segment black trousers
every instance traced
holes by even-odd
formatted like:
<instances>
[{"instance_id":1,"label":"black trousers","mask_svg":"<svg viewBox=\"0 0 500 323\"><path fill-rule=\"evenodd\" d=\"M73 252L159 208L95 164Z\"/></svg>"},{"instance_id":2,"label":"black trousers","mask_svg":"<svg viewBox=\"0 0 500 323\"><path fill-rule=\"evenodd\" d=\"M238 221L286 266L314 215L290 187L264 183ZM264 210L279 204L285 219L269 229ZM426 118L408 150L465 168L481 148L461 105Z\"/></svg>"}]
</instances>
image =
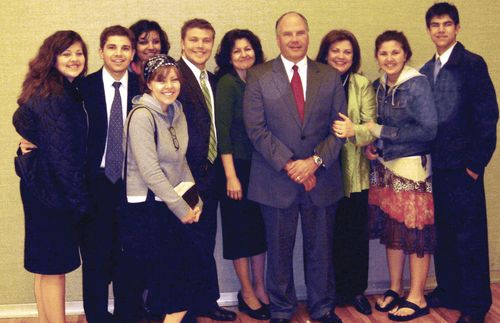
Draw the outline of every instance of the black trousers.
<instances>
[{"instance_id":1,"label":"black trousers","mask_svg":"<svg viewBox=\"0 0 500 323\"><path fill-rule=\"evenodd\" d=\"M191 224L193 230L198 232L200 236L204 237L204 244L211 256L207 261L208 280L210 281L210 287L207 293L208 296L204 304L199 304L194 308L188 312L182 322L185 323L192 322L196 322L196 315L208 312L217 305L217 300L220 296L218 282L217 269L215 259L213 255L215 249L217 228L217 212L219 200L220 188L221 163L218 157L212 166L208 165L202 180L195 180L199 183L204 183L198 186L200 195L203 201L203 209L198 223Z\"/></svg>"},{"instance_id":2,"label":"black trousers","mask_svg":"<svg viewBox=\"0 0 500 323\"><path fill-rule=\"evenodd\" d=\"M89 176L89 192L92 204L91 210L86 214L82 220L81 254L82 258L83 297L85 314L89 323L98 323L111 322L112 317L108 310L108 288L113 279L118 251L117 212L123 188L123 183L120 179L115 185L111 183L102 172L93 177ZM116 287L114 282L113 287L115 294L115 299L119 300L116 294Z\"/></svg>"},{"instance_id":3,"label":"black trousers","mask_svg":"<svg viewBox=\"0 0 500 323\"><path fill-rule=\"evenodd\" d=\"M482 318L488 311L492 303L489 268L487 223L484 184L482 175L475 181L467 174L465 169L450 169L448 170L434 170L433 177L433 190L435 206L435 217L437 233L437 249L434 256L437 285L437 290L444 301L457 306L463 313Z\"/></svg>"},{"instance_id":4,"label":"black trousers","mask_svg":"<svg viewBox=\"0 0 500 323\"><path fill-rule=\"evenodd\" d=\"M339 299L350 300L356 295L363 294L367 287L368 275L369 249L368 224L368 189L361 192L353 193L349 197L345 197L340 200L335 219L335 229L333 237L333 257L335 277L336 294Z\"/></svg>"}]
</instances>

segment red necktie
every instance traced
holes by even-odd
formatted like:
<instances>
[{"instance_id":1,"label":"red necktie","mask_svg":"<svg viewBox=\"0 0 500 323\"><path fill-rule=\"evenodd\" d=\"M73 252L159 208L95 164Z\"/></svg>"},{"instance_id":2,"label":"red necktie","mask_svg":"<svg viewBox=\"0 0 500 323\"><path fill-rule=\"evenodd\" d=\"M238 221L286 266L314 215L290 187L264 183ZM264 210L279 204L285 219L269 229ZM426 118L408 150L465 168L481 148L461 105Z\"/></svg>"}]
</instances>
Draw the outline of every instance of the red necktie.
<instances>
[{"instance_id":1,"label":"red necktie","mask_svg":"<svg viewBox=\"0 0 500 323\"><path fill-rule=\"evenodd\" d=\"M293 74L290 85L291 83L292 90L296 104L298 113L301 120L303 123L304 117L304 96L302 84L300 76L298 72L298 67L299 66L295 65L291 68L293 69Z\"/></svg>"}]
</instances>

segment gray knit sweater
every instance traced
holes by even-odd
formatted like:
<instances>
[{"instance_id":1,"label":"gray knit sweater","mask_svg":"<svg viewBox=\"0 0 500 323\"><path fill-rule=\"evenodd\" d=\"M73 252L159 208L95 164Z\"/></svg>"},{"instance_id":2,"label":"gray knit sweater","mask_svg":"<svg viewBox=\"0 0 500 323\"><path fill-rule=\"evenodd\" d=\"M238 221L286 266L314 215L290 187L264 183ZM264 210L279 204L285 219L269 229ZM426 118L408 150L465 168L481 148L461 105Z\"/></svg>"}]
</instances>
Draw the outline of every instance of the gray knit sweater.
<instances>
[{"instance_id":1,"label":"gray knit sweater","mask_svg":"<svg viewBox=\"0 0 500 323\"><path fill-rule=\"evenodd\" d=\"M188 143L188 133L186 119L180 102L176 101L167 109L174 109L174 116L171 124L165 112L163 112L157 100L149 94L144 94L133 98L132 102L135 110L139 106L147 106L152 113L143 108L129 114L124 131L126 137L128 123L130 128L128 134L127 183L127 198L129 202L142 202L146 200L148 187L160 200L165 202L169 209L180 219L189 212L190 207L173 188L182 182L194 182L193 178L185 157ZM170 126L174 127L179 146L179 150L175 149L173 139L169 130ZM155 144L155 121L157 129L157 144ZM201 198L198 207L202 207Z\"/></svg>"}]
</instances>

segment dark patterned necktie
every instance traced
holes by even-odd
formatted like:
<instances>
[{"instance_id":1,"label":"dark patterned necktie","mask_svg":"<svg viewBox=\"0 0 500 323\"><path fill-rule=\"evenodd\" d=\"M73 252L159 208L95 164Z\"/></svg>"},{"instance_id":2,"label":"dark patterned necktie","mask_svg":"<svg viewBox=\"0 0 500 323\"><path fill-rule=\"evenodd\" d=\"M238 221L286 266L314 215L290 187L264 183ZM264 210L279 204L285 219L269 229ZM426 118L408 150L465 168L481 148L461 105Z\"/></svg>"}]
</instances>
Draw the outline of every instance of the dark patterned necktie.
<instances>
[{"instance_id":1,"label":"dark patterned necktie","mask_svg":"<svg viewBox=\"0 0 500 323\"><path fill-rule=\"evenodd\" d=\"M108 127L108 133L106 154L105 161L105 174L112 183L116 183L122 175L123 153L122 141L123 139L123 120L122 103L119 88L121 86L121 82L114 82L113 86L115 89L115 93L111 108Z\"/></svg>"},{"instance_id":2,"label":"dark patterned necktie","mask_svg":"<svg viewBox=\"0 0 500 323\"><path fill-rule=\"evenodd\" d=\"M298 113L301 121L302 123L304 120L304 105L305 105L303 89L301 80L300 76L298 72L298 67L299 66L295 65L291 68L293 69L293 74L290 85L291 83L292 90L296 104Z\"/></svg>"}]
</instances>

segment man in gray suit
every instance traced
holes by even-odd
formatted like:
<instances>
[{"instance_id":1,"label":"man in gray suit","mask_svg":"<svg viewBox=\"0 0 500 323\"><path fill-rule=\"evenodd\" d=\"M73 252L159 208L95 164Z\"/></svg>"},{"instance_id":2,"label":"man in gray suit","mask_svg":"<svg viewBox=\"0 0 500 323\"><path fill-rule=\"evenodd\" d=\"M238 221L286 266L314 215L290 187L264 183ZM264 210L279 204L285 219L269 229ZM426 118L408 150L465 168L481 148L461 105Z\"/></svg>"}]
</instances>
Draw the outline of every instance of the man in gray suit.
<instances>
[{"instance_id":1,"label":"man in gray suit","mask_svg":"<svg viewBox=\"0 0 500 323\"><path fill-rule=\"evenodd\" d=\"M341 175L338 157L343 141L332 134L330 128L339 112L346 113L345 95L337 73L330 67L310 60L306 57L309 41L307 18L296 12L287 12L276 21L277 42L281 53L277 58L249 70L244 100L244 119L249 137L254 146L248 195L250 199L260 203L265 221L268 246L267 284L271 302L272 323L289 322L297 307L293 276L293 251L299 215L301 220L303 240L305 277L307 288L309 313L313 319L328 323L341 321L334 311L334 290L332 256L332 236L336 203L342 197Z\"/></svg>"}]
</instances>

